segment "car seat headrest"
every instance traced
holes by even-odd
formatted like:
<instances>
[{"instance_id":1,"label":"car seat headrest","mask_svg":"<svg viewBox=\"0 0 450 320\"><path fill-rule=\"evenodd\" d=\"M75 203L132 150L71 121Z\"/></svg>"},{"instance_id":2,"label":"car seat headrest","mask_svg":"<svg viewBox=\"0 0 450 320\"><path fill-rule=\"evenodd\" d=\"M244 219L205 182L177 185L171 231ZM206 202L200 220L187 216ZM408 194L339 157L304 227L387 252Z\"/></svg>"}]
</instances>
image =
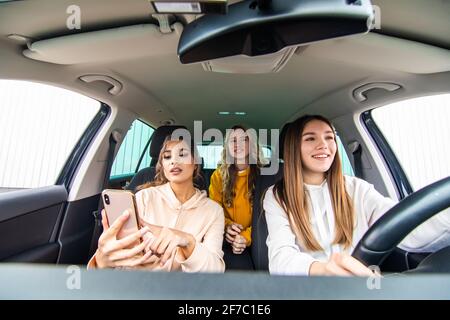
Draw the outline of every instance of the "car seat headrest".
<instances>
[{"instance_id":1,"label":"car seat headrest","mask_svg":"<svg viewBox=\"0 0 450 320\"><path fill-rule=\"evenodd\" d=\"M177 129L188 129L184 126L178 125L163 125L165 126L158 127L154 132L151 139L150 152L150 156L153 160L158 158L165 139L166 139L166 137L170 135Z\"/></svg>"}]
</instances>

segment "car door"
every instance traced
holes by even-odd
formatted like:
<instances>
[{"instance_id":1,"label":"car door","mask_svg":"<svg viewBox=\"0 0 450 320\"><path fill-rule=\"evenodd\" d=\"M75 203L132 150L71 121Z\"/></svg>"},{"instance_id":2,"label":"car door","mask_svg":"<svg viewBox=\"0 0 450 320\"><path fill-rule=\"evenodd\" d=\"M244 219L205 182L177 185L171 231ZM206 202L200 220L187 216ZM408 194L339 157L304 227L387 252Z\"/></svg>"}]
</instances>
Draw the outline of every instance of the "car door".
<instances>
[{"instance_id":1,"label":"car door","mask_svg":"<svg viewBox=\"0 0 450 320\"><path fill-rule=\"evenodd\" d=\"M67 202L70 183L85 152L97 131L109 113L109 108L99 102L76 93L51 86L24 81L0 80L0 137L0 262L26 262L55 263L65 260L72 263L81 263L86 259L93 228L93 221L91 212L97 208L98 198L94 197L70 203ZM65 258L60 255L63 244L67 249L74 248L73 253Z\"/></svg>"},{"instance_id":2,"label":"car door","mask_svg":"<svg viewBox=\"0 0 450 320\"><path fill-rule=\"evenodd\" d=\"M439 94L403 100L367 111L362 114L363 121L378 147L389 170L398 193L400 200L408 196L408 195L450 175L450 151L448 147L448 140L450 136L450 129L447 123L450 116L450 94ZM416 249L417 252L406 253L398 248L384 263L382 269L396 272L414 268L432 252L449 246L450 214L450 208L438 213L435 222L436 233L424 233L414 236L417 240L428 245ZM441 232L442 226L447 226L447 231Z\"/></svg>"}]
</instances>

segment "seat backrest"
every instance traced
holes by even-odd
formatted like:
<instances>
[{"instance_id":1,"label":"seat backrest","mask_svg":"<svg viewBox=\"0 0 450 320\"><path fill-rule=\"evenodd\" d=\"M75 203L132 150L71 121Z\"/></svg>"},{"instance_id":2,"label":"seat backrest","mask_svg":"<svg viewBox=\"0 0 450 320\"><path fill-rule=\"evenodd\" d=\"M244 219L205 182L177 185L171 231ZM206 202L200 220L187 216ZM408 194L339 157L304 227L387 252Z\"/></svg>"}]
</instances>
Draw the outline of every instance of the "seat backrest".
<instances>
[{"instance_id":1,"label":"seat backrest","mask_svg":"<svg viewBox=\"0 0 450 320\"><path fill-rule=\"evenodd\" d=\"M276 183L283 175L283 163L280 163L278 172L274 175L262 175L258 177L255 184L253 205L252 226L252 250L251 250L253 262L256 270L268 270L268 249L266 244L266 240L268 235L267 225L262 203L266 192L268 188Z\"/></svg>"},{"instance_id":2,"label":"seat backrest","mask_svg":"<svg viewBox=\"0 0 450 320\"><path fill-rule=\"evenodd\" d=\"M204 175L206 188L209 189L210 182L211 178L212 175L215 170L216 169L203 169L203 173Z\"/></svg>"},{"instance_id":3,"label":"seat backrest","mask_svg":"<svg viewBox=\"0 0 450 320\"><path fill-rule=\"evenodd\" d=\"M281 161L283 157L283 146L284 140L289 123L286 123L282 129L280 135L279 143L276 147L279 151L279 156L280 160L278 172L274 175L260 175L256 180L255 185L253 205L252 226L252 250L251 250L253 262L256 270L268 270L268 250L266 242L268 234L268 232L265 214L263 208L263 199L268 188L273 185L283 177L283 168L284 164Z\"/></svg>"}]
</instances>

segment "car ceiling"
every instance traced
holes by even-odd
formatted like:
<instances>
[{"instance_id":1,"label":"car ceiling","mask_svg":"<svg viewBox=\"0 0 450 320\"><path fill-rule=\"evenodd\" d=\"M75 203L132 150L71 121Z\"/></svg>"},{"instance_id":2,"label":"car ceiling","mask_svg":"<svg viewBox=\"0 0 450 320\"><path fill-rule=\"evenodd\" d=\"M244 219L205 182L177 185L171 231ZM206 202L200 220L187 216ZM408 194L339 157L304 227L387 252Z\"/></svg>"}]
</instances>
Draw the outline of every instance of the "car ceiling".
<instances>
[{"instance_id":1,"label":"car ceiling","mask_svg":"<svg viewBox=\"0 0 450 320\"><path fill-rule=\"evenodd\" d=\"M190 126L194 120L203 120L204 128L212 127L223 129L237 123L244 123L255 128L277 128L300 112L320 112L332 118L367 108L370 104L359 104L351 100L351 90L364 83L374 81L393 81L401 84L406 88L404 96L418 94L422 91L443 91L450 78L450 1L438 0L429 1L413 0L378 0L372 2L380 7L382 28L368 35L383 44L396 46L400 51L374 62L350 56L342 58L333 57L333 47L319 43L305 46L294 55L283 70L277 73L248 75L205 72L200 64L182 65L179 61L175 49L170 54L142 56L135 59L103 62L94 64L60 65L27 59L22 53L27 45L7 38L10 33L25 36L35 41L80 32L87 32L143 23L157 23L151 16L152 10L147 0L77 0L31 0L0 3L0 78L26 79L54 84L80 92L120 108L127 108L156 127L168 119ZM394 67L398 59L399 64L409 57L400 55L402 46L410 44L400 39L422 42L428 50L437 50L439 63L430 58L431 71L416 72L414 58L411 62L411 70ZM113 76L124 83L125 89L120 95L113 97L107 94L105 87L99 84L88 86L77 79L81 74L99 73ZM66 28L66 7L76 3L81 9L82 31L71 31ZM355 36L354 40L335 40L351 52L362 36ZM247 116L218 116L218 111L246 111ZM175 16L171 19L187 24L194 16ZM381 104L399 97L380 97L371 104ZM375 38L381 34L389 37Z\"/></svg>"}]
</instances>

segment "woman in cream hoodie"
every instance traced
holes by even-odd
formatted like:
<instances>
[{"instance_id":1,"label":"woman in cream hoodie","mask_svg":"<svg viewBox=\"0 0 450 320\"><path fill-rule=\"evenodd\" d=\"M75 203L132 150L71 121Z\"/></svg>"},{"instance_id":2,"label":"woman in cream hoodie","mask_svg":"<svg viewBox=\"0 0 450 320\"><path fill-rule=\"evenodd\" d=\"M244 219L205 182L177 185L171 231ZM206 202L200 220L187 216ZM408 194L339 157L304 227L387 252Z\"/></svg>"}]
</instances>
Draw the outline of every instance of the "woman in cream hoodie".
<instances>
[{"instance_id":1,"label":"woman in cream hoodie","mask_svg":"<svg viewBox=\"0 0 450 320\"><path fill-rule=\"evenodd\" d=\"M222 244L224 231L224 218L223 209L214 201L208 198L205 191L201 191L194 187L193 181L195 176L199 175L198 154L195 146L190 140L190 147L187 141L171 140L169 136L164 143L156 167L155 181L140 186L136 196L136 203L142 227L138 232L117 241L116 235L128 217L127 212L110 227L106 223L104 212L102 212L104 230L100 238L97 252L88 264L88 268L104 268L111 267L136 268L154 270L196 272L224 272L225 266L223 260ZM128 247L139 238L144 239L141 244L132 248Z\"/></svg>"}]
</instances>

